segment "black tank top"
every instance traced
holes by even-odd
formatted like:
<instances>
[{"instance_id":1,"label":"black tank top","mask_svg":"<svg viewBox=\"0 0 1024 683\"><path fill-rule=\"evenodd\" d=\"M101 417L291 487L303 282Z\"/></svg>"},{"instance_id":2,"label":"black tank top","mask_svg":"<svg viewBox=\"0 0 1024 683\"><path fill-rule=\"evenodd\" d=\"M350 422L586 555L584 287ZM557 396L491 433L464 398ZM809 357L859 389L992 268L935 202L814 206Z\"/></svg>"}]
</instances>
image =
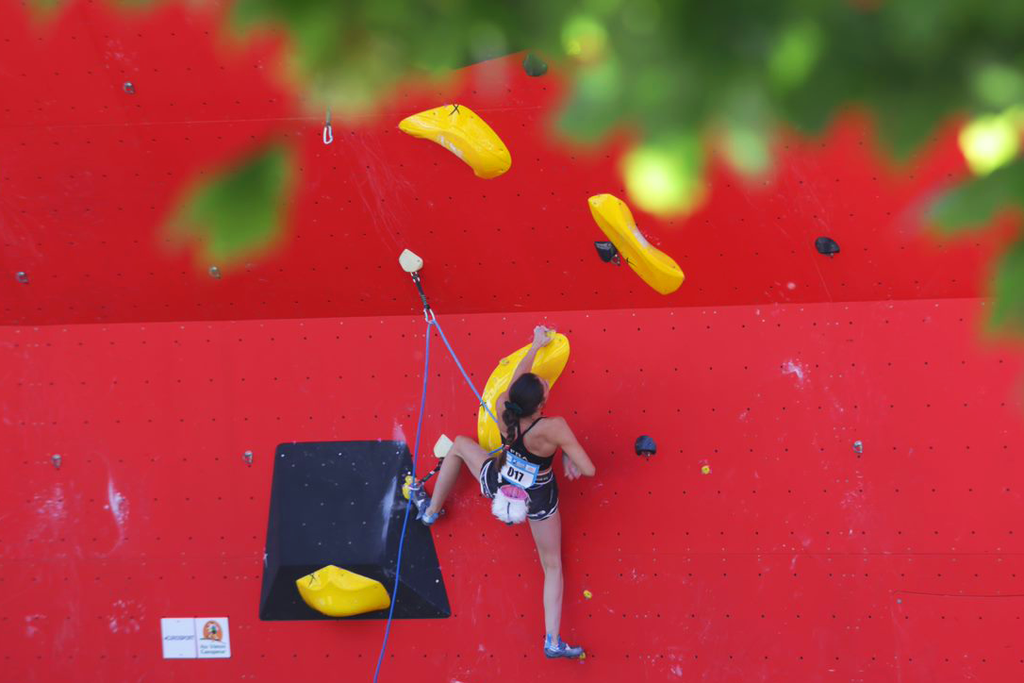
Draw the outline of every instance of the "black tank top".
<instances>
[{"instance_id":1,"label":"black tank top","mask_svg":"<svg viewBox=\"0 0 1024 683\"><path fill-rule=\"evenodd\" d=\"M548 468L552 465L555 453L553 453L549 456L539 456L530 452L525 445L524 437L544 417L539 417L524 431L520 433L508 450L515 455L531 463L539 466L542 471Z\"/></svg>"}]
</instances>

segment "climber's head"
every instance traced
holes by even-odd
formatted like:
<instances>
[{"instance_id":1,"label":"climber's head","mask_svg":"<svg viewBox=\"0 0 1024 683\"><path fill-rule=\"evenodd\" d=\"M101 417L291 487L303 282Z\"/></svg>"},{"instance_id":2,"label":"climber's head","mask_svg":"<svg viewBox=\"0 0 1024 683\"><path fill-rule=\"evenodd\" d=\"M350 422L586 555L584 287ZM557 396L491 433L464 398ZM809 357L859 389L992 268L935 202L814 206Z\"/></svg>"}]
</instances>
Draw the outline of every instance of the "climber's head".
<instances>
[{"instance_id":1,"label":"climber's head","mask_svg":"<svg viewBox=\"0 0 1024 683\"><path fill-rule=\"evenodd\" d=\"M521 409L521 417L530 417L539 411L545 403L548 395L549 386L547 381L533 373L524 373L510 387L508 396L510 401L518 405Z\"/></svg>"},{"instance_id":2,"label":"climber's head","mask_svg":"<svg viewBox=\"0 0 1024 683\"><path fill-rule=\"evenodd\" d=\"M509 388L508 397L502 409L502 419L506 426L507 438L507 443L511 444L518 436L520 419L534 415L541 410L546 401L549 387L548 382L532 373L524 373Z\"/></svg>"}]
</instances>

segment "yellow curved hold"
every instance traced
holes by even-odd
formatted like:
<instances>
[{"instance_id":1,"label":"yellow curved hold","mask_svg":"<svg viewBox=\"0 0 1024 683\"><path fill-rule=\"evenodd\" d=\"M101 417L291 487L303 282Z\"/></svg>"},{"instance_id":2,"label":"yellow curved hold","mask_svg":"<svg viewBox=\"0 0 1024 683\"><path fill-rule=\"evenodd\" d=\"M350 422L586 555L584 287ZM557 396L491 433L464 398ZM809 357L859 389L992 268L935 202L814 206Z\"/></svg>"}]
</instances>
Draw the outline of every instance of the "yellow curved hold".
<instances>
[{"instance_id":1,"label":"yellow curved hold","mask_svg":"<svg viewBox=\"0 0 1024 683\"><path fill-rule=\"evenodd\" d=\"M559 333L553 333L551 342L537 351L531 371L546 380L552 387L563 371L569 359L570 347L567 337ZM508 389L513 374L517 366L531 348L527 345L501 359L487 381L482 396L484 403L489 406L497 419L501 420L501 410L495 407L495 400ZM478 440L481 446L489 452L501 447L501 436L497 425L482 405L478 411Z\"/></svg>"},{"instance_id":2,"label":"yellow curved hold","mask_svg":"<svg viewBox=\"0 0 1024 683\"><path fill-rule=\"evenodd\" d=\"M409 500L410 496L410 488L413 482L413 477L410 475L406 475L402 488L402 494L405 500Z\"/></svg>"},{"instance_id":3,"label":"yellow curved hold","mask_svg":"<svg viewBox=\"0 0 1024 683\"><path fill-rule=\"evenodd\" d=\"M589 205L593 216L598 225L628 264L647 284L660 293L667 295L678 289L684 280L684 273L673 259L649 243L639 230L628 206L618 198L610 194L600 194L589 198Z\"/></svg>"},{"instance_id":4,"label":"yellow curved hold","mask_svg":"<svg viewBox=\"0 0 1024 683\"><path fill-rule=\"evenodd\" d=\"M313 609L328 616L337 617L351 616L384 609L390 607L390 598L385 588L380 582L333 565L328 565L295 581L299 592L305 603Z\"/></svg>"},{"instance_id":5,"label":"yellow curved hold","mask_svg":"<svg viewBox=\"0 0 1024 683\"><path fill-rule=\"evenodd\" d=\"M446 148L471 167L477 176L486 179L494 178L507 172L511 166L510 152L498 136L483 119L464 105L452 104L431 109L405 118L399 124L400 130L415 137L429 139Z\"/></svg>"}]
</instances>

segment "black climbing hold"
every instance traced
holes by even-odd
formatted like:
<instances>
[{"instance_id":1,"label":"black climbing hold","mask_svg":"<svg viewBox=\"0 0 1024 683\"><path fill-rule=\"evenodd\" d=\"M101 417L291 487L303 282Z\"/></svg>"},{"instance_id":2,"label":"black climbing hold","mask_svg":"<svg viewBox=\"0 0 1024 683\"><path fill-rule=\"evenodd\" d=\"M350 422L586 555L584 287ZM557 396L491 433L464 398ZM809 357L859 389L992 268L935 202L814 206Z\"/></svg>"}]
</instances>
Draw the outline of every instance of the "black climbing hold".
<instances>
[{"instance_id":1,"label":"black climbing hold","mask_svg":"<svg viewBox=\"0 0 1024 683\"><path fill-rule=\"evenodd\" d=\"M657 453L657 445L652 437L645 435L641 435L636 439L635 446L636 454L640 456L649 457Z\"/></svg>"},{"instance_id":2,"label":"black climbing hold","mask_svg":"<svg viewBox=\"0 0 1024 683\"><path fill-rule=\"evenodd\" d=\"M405 442L367 441L280 443L275 454L259 616L261 620L336 620L307 607L296 589L295 580L331 563L381 582L393 598L395 619L449 617L451 611L430 528L409 518L404 540L400 584L395 594L394 587L398 549L408 502L402 497L401 474L412 469L411 457ZM387 609L341 619L386 619Z\"/></svg>"},{"instance_id":3,"label":"black climbing hold","mask_svg":"<svg viewBox=\"0 0 1024 683\"><path fill-rule=\"evenodd\" d=\"M815 242L815 246L818 252L822 254L830 257L840 252L840 247L834 240L828 237L823 236L817 238Z\"/></svg>"},{"instance_id":4,"label":"black climbing hold","mask_svg":"<svg viewBox=\"0 0 1024 683\"><path fill-rule=\"evenodd\" d=\"M606 263L613 263L618 266L621 262L617 250L611 241L600 242L596 241L595 244L598 254L602 261Z\"/></svg>"},{"instance_id":5,"label":"black climbing hold","mask_svg":"<svg viewBox=\"0 0 1024 683\"><path fill-rule=\"evenodd\" d=\"M531 52L524 58L523 65L524 70L529 76L536 77L542 76L546 74L548 69L548 65L541 58Z\"/></svg>"}]
</instances>

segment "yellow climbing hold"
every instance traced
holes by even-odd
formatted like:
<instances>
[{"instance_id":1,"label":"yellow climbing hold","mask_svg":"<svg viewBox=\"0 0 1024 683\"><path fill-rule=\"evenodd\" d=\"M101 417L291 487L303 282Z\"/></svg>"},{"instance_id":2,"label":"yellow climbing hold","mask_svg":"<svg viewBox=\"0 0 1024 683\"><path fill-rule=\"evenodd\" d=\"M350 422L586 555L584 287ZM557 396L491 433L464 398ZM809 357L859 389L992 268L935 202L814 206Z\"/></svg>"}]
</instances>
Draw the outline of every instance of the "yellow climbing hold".
<instances>
[{"instance_id":1,"label":"yellow climbing hold","mask_svg":"<svg viewBox=\"0 0 1024 683\"><path fill-rule=\"evenodd\" d=\"M339 617L351 616L384 609L390 607L390 598L385 588L380 582L333 565L328 565L295 581L299 592L306 604L315 610L328 616Z\"/></svg>"},{"instance_id":2,"label":"yellow climbing hold","mask_svg":"<svg viewBox=\"0 0 1024 683\"><path fill-rule=\"evenodd\" d=\"M650 286L661 294L669 294L678 289L684 280L684 273L673 259L649 243L639 230L628 206L621 200L610 194L600 194L589 198L589 205L593 216L598 225L630 267Z\"/></svg>"},{"instance_id":3,"label":"yellow climbing hold","mask_svg":"<svg viewBox=\"0 0 1024 683\"><path fill-rule=\"evenodd\" d=\"M415 137L429 139L446 148L471 167L478 177L489 179L502 175L511 168L511 156L506 146L489 125L465 105L451 104L421 112L403 119L399 125L400 130Z\"/></svg>"},{"instance_id":4,"label":"yellow climbing hold","mask_svg":"<svg viewBox=\"0 0 1024 683\"><path fill-rule=\"evenodd\" d=\"M567 337L561 333L550 332L552 339L550 343L539 349L535 357L531 371L546 380L550 386L554 385L568 362L570 347ZM483 401L491 410L497 419L501 420L501 408L495 406L496 399L508 389L513 374L518 364L525 357L531 346L527 345L502 359L487 381L482 396ZM481 446L489 452L501 447L501 436L497 425L482 405L478 411L478 440Z\"/></svg>"},{"instance_id":5,"label":"yellow climbing hold","mask_svg":"<svg viewBox=\"0 0 1024 683\"><path fill-rule=\"evenodd\" d=\"M592 598L593 594L588 590L584 590L583 593L584 597L588 600Z\"/></svg>"},{"instance_id":6,"label":"yellow climbing hold","mask_svg":"<svg viewBox=\"0 0 1024 683\"><path fill-rule=\"evenodd\" d=\"M712 468L708 467L710 466L704 465L701 469L702 474L706 475L710 473Z\"/></svg>"},{"instance_id":7,"label":"yellow climbing hold","mask_svg":"<svg viewBox=\"0 0 1024 683\"><path fill-rule=\"evenodd\" d=\"M410 488L413 482L413 477L410 475L406 475L402 488L402 494L405 499L409 501L410 493Z\"/></svg>"}]
</instances>

